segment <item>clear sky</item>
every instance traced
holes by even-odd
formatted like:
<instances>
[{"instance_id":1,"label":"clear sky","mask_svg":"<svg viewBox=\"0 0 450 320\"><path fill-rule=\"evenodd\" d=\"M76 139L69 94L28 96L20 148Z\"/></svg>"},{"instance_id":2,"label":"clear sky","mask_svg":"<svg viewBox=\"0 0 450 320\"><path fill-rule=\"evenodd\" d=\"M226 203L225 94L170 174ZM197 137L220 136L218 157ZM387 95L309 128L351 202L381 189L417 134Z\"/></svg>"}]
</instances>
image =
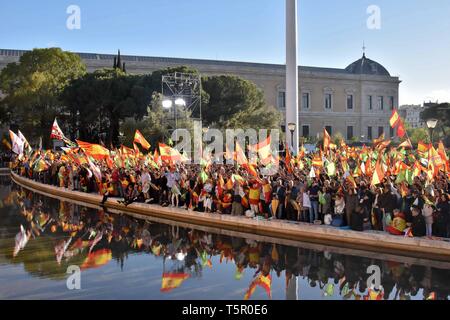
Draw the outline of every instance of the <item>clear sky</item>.
<instances>
[{"instance_id":1,"label":"clear sky","mask_svg":"<svg viewBox=\"0 0 450 320\"><path fill-rule=\"evenodd\" d=\"M285 62L285 0L132 0L126 1L108 0L41 0L37 1L15 0L0 3L0 48L17 49L57 46L66 50L82 52L115 53L119 47L123 54L245 61L281 64ZM299 57L301 65L344 68L362 55L362 45L365 40L367 57L382 63L392 75L399 76L403 82L400 87L400 104L412 103L419 104L426 100L450 101L450 0L299 0ZM81 30L69 30L65 25L69 16L66 12L68 5L78 5L81 10ZM381 29L371 29L367 28L367 8L371 5L378 5L381 15Z\"/></svg>"}]
</instances>

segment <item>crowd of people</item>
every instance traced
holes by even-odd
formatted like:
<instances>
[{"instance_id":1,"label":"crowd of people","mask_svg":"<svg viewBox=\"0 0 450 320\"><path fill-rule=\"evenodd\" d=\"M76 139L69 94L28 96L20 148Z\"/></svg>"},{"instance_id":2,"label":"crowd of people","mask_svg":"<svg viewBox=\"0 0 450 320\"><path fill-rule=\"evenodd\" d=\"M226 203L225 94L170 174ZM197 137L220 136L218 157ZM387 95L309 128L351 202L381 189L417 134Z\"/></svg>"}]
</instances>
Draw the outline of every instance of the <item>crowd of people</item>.
<instances>
[{"instance_id":1,"label":"crowd of people","mask_svg":"<svg viewBox=\"0 0 450 320\"><path fill-rule=\"evenodd\" d=\"M287 246L222 235L141 220L125 215L115 215L103 210L93 210L70 203L44 197L17 187L2 202L7 206L17 205L20 209L21 215L10 209L11 217L3 217L3 227L7 223L18 229L21 224L25 233L34 238L45 237L54 239L44 242L55 255L54 265L61 264L61 268L48 269L50 264L44 260L46 268L28 266L26 270L33 270L37 276L54 276L47 272L59 272L65 277L67 266L75 263L83 268L100 267L113 259L123 268L128 256L134 253L147 254L166 260L166 276L171 274L184 275L194 278L201 277L203 270L214 270L219 263L233 263L235 267L234 279L239 281L246 272L286 278L286 295L289 299L291 282L296 277L302 277L310 288L320 289L324 297L336 295L344 299L407 299L423 296L423 299L447 299L450 293L448 270L441 269L428 265L418 265L343 254L328 247L324 251L319 245L317 249ZM379 265L381 273L383 289L375 293L367 287L367 277L366 268L371 265ZM28 259L23 255L33 253L25 251L18 253L15 259L26 263L37 263L35 258ZM106 254L107 258L90 259ZM292 295L295 299L297 288Z\"/></svg>"},{"instance_id":2,"label":"crowd of people","mask_svg":"<svg viewBox=\"0 0 450 320\"><path fill-rule=\"evenodd\" d=\"M302 150L296 157L280 153L278 170L269 175L262 174L264 165L255 163L250 171L248 165L219 164L212 162L197 164L163 161L154 154L123 152L119 149L111 153L111 157L100 159L91 156L81 148L72 148L64 152L36 151L16 158L11 168L19 174L43 183L90 193L98 193L104 196L102 204L112 197L118 197L120 202L128 205L134 202L143 202L197 211L261 219L279 219L317 224L322 224L359 231L373 230L398 235L421 237L450 238L449 176L447 154L439 156L444 165L431 167L431 150L422 154L410 149L390 147L382 141L380 145L358 148L348 146L344 143L333 150L306 153ZM381 180L374 183L375 173ZM428 166L423 164L423 159L428 159Z\"/></svg>"}]
</instances>

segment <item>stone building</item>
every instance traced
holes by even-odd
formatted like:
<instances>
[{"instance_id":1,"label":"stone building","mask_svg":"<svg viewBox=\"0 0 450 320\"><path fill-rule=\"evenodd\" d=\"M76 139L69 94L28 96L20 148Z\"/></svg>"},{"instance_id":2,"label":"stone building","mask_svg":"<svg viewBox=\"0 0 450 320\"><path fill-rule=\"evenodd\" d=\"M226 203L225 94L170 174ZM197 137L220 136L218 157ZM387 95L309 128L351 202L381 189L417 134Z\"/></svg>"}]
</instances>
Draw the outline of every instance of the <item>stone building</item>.
<instances>
[{"instance_id":1,"label":"stone building","mask_svg":"<svg viewBox=\"0 0 450 320\"><path fill-rule=\"evenodd\" d=\"M348 140L355 138L359 140L369 140L377 137L384 132L387 137L395 135L389 124L389 118L394 107L398 107L399 87L400 79L391 75L381 64L367 58L364 53L362 58L352 63L347 67L342 69L332 68L299 66L299 112L300 136L309 137L314 137L321 133L325 126L332 135L339 132ZM235 75L249 80L255 83L264 93L267 103L277 108L285 115L285 65L226 61L136 56L121 55L121 60L126 63L127 73L138 74L150 73L158 69L183 65L194 67L203 75ZM90 71L113 66L115 55L109 54L79 53ZM19 58L25 51L0 49L0 70L11 62L17 62ZM284 120L280 125L284 128Z\"/></svg>"}]
</instances>

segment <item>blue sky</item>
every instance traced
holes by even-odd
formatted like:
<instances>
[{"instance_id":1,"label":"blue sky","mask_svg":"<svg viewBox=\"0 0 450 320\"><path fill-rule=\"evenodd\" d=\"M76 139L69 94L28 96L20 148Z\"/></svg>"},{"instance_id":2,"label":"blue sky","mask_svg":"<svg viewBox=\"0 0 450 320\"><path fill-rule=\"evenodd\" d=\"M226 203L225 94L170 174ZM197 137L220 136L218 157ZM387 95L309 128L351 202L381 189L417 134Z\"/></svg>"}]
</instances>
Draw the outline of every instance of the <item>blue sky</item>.
<instances>
[{"instance_id":1,"label":"blue sky","mask_svg":"<svg viewBox=\"0 0 450 320\"><path fill-rule=\"evenodd\" d=\"M125 54L246 61L283 64L285 60L285 0L131 0L126 2L113 0L42 0L38 1L16 0L0 3L0 48L21 49L55 46L71 51L113 53L119 48ZM400 77L403 82L400 87L400 103L421 103L425 100L450 100L450 18L450 0L299 0L299 56L301 65L344 68L362 55L362 44L365 40L367 56L383 64L392 74ZM66 29L67 7L73 4L81 8L81 30L70 30ZM377 5L381 11L381 30L368 30L366 23L369 16L366 11L369 5Z\"/></svg>"}]
</instances>

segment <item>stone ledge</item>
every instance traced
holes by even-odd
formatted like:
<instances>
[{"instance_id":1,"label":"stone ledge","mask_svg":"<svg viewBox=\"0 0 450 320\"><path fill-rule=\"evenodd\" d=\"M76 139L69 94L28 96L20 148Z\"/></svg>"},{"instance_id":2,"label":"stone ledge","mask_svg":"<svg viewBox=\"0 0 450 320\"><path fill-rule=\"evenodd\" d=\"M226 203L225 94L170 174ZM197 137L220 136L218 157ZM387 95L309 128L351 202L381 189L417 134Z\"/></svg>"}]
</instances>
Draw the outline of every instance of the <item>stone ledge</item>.
<instances>
[{"instance_id":1,"label":"stone ledge","mask_svg":"<svg viewBox=\"0 0 450 320\"><path fill-rule=\"evenodd\" d=\"M417 238L407 238L384 234L364 232L357 232L349 230L342 230L330 227L305 224L294 224L283 221L272 220L272 221L257 220L234 216L188 211L181 209L138 203L131 204L127 207L118 203L116 199L110 199L104 204L108 208L119 210L123 212L163 218L176 221L210 227L218 227L230 230L290 240L316 242L372 251L395 253L401 255L429 258L445 261L450 261L450 242ZM19 176L15 173L11 173L12 180L23 187L45 195L67 199L95 205L99 205L102 199L100 195L90 194L42 184Z\"/></svg>"}]
</instances>

